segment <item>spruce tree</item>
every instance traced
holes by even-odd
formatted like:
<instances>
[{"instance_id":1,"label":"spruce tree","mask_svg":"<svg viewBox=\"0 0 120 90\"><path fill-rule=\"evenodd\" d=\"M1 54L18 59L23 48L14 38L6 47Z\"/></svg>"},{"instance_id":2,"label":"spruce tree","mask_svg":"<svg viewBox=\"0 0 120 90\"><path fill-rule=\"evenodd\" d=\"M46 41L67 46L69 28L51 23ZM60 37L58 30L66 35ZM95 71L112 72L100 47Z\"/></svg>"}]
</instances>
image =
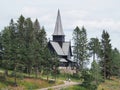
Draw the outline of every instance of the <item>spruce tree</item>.
<instances>
[{"instance_id":1,"label":"spruce tree","mask_svg":"<svg viewBox=\"0 0 120 90\"><path fill-rule=\"evenodd\" d=\"M110 78L111 74L111 53L112 47L110 42L110 40L111 42L110 37L107 31L103 30L101 44L102 42L102 51L101 49L102 53L101 56L102 54L101 65L103 73L104 79L109 78Z\"/></svg>"},{"instance_id":2,"label":"spruce tree","mask_svg":"<svg viewBox=\"0 0 120 90\"><path fill-rule=\"evenodd\" d=\"M76 27L73 32L74 47L73 54L74 52L74 59L76 60L77 64L77 68L82 71L88 60L88 51L87 36L86 30L83 26L82 29L79 29L79 27Z\"/></svg>"},{"instance_id":3,"label":"spruce tree","mask_svg":"<svg viewBox=\"0 0 120 90\"><path fill-rule=\"evenodd\" d=\"M34 56L34 52L33 47L34 49L34 42L33 44L34 38L33 40L34 35L33 31L34 33L33 24L33 23L30 18L26 18L28 19L25 19L25 26L24 24L25 34L24 32L25 36L24 34L24 40L25 44L24 42L25 47L24 45L25 49L24 47L25 51L25 56L26 54L24 62L26 67L27 67L27 73L30 75L32 71L32 68L34 64L34 59L33 61Z\"/></svg>"},{"instance_id":4,"label":"spruce tree","mask_svg":"<svg viewBox=\"0 0 120 90\"><path fill-rule=\"evenodd\" d=\"M89 47L90 55L94 56L93 57L93 61L94 60L98 59L98 57L100 57L101 44L100 43L98 38L91 38L89 44L88 43ZM96 57L97 55L97 58Z\"/></svg>"},{"instance_id":5,"label":"spruce tree","mask_svg":"<svg viewBox=\"0 0 120 90\"><path fill-rule=\"evenodd\" d=\"M39 37L40 37L39 34L41 31L39 23L37 19L36 19L34 23L33 22L34 32L34 36L33 40L34 38L33 44L34 42L34 49L33 47L34 53L34 61L35 73L36 79L38 76L38 74L41 68L42 56L42 54L41 49L44 47L40 47L41 45L41 43L39 41ZM41 39L42 38L40 38L40 39Z\"/></svg>"},{"instance_id":6,"label":"spruce tree","mask_svg":"<svg viewBox=\"0 0 120 90\"><path fill-rule=\"evenodd\" d=\"M8 74L8 69L10 68L11 60L11 34L9 28L10 27L5 27L3 31L2 32L2 41L3 49L2 53L3 51L3 56L2 65L5 70L5 74L4 77L5 75L5 79Z\"/></svg>"},{"instance_id":7,"label":"spruce tree","mask_svg":"<svg viewBox=\"0 0 120 90\"><path fill-rule=\"evenodd\" d=\"M111 74L114 76L119 76L120 78L120 53L118 49L116 48L115 47L112 51L112 60L111 64L112 70Z\"/></svg>"},{"instance_id":8,"label":"spruce tree","mask_svg":"<svg viewBox=\"0 0 120 90\"><path fill-rule=\"evenodd\" d=\"M96 86L99 85L102 79L100 66L99 63L97 63L94 59L91 65L91 72L93 79L94 83Z\"/></svg>"}]
</instances>

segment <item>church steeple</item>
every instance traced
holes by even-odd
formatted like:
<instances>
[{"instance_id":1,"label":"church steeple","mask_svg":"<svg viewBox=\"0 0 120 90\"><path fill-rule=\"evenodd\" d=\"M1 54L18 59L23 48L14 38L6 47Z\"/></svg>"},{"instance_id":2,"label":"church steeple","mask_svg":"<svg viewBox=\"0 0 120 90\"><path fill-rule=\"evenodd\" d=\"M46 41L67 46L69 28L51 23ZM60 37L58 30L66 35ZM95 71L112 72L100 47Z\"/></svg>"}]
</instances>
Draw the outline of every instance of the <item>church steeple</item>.
<instances>
[{"instance_id":1,"label":"church steeple","mask_svg":"<svg viewBox=\"0 0 120 90\"><path fill-rule=\"evenodd\" d=\"M66 41L65 40L64 37L65 37L62 26L61 18L59 8L58 11L56 22L54 31L53 36L53 41L62 42Z\"/></svg>"},{"instance_id":2,"label":"church steeple","mask_svg":"<svg viewBox=\"0 0 120 90\"><path fill-rule=\"evenodd\" d=\"M59 8L58 11L56 22L54 31L53 35L64 35L62 25L60 13Z\"/></svg>"}]
</instances>

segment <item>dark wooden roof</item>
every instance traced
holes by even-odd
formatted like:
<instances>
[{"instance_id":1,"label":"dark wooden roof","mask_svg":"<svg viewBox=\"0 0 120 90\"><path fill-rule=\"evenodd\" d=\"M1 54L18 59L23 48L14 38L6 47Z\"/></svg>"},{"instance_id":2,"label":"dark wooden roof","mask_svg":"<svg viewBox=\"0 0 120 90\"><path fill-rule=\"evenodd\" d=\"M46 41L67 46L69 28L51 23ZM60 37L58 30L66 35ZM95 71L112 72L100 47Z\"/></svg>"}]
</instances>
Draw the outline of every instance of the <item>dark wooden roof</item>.
<instances>
[{"instance_id":1,"label":"dark wooden roof","mask_svg":"<svg viewBox=\"0 0 120 90\"><path fill-rule=\"evenodd\" d=\"M50 43L53 48L58 55L64 56L68 56L69 52L70 54L71 52L70 48L71 49L70 45L71 47L70 42L64 42L62 43L62 47L60 46L58 42L50 41Z\"/></svg>"}]
</instances>

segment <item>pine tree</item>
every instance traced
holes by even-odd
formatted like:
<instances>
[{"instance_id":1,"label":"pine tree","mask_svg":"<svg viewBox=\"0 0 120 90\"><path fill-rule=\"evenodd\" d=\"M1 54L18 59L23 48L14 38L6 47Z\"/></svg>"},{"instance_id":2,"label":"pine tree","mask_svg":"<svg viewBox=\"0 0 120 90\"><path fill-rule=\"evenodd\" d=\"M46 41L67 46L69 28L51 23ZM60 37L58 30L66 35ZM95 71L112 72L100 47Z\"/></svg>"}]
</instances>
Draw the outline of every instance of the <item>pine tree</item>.
<instances>
[{"instance_id":1,"label":"pine tree","mask_svg":"<svg viewBox=\"0 0 120 90\"><path fill-rule=\"evenodd\" d=\"M8 74L8 69L10 68L11 60L10 62L11 58L11 34L9 28L10 27L5 27L3 31L2 32L2 38L3 52L3 57L2 64L5 70L5 75L4 75L5 77L5 79Z\"/></svg>"},{"instance_id":2,"label":"pine tree","mask_svg":"<svg viewBox=\"0 0 120 90\"><path fill-rule=\"evenodd\" d=\"M19 64L19 59L20 61L19 56L19 51L18 53L19 49L18 36L18 32L16 26L16 25L12 19L9 26L9 29L11 33L11 38L10 36L11 40L11 57L10 58L13 63L14 75L15 87L17 84L17 80L16 82L17 78L17 71Z\"/></svg>"},{"instance_id":3,"label":"pine tree","mask_svg":"<svg viewBox=\"0 0 120 90\"><path fill-rule=\"evenodd\" d=\"M36 79L38 77L39 69L41 69L41 67L42 55L41 48L44 48L39 46L41 46L41 44L38 39L39 39L40 35L39 37L39 34L41 31L39 23L37 19L36 19L33 25L34 29L34 42L33 40L34 44L34 50L33 48L34 52L34 61L35 73ZM41 38L40 37L40 39L41 39Z\"/></svg>"},{"instance_id":4,"label":"pine tree","mask_svg":"<svg viewBox=\"0 0 120 90\"><path fill-rule=\"evenodd\" d=\"M5 65L4 68L6 69L5 74L6 77L7 75L7 73L8 69L12 68L14 71L15 86L16 84L17 86L16 77L16 73L19 62L19 58L17 57L19 57L18 50L19 48L17 40L18 42L17 34L18 36L17 32L16 25L13 20L12 18L9 25L9 26L4 29L2 36L2 40L4 51L3 49L4 56L3 57L4 61L3 59L3 65Z\"/></svg>"},{"instance_id":5,"label":"pine tree","mask_svg":"<svg viewBox=\"0 0 120 90\"><path fill-rule=\"evenodd\" d=\"M52 56L51 65L52 63L52 68L53 72L52 72L55 79L55 82L57 77L58 72L59 62L58 56L55 54L51 54Z\"/></svg>"},{"instance_id":6,"label":"pine tree","mask_svg":"<svg viewBox=\"0 0 120 90\"><path fill-rule=\"evenodd\" d=\"M102 42L102 54L101 65L103 73L104 79L109 78L110 78L111 74L111 53L112 47L110 43L110 37L108 33L109 32L107 32L104 30L103 29L101 44Z\"/></svg>"},{"instance_id":7,"label":"pine tree","mask_svg":"<svg viewBox=\"0 0 120 90\"><path fill-rule=\"evenodd\" d=\"M21 15L17 21L16 25L17 27L17 41L19 49L18 48L19 60L20 60L19 64L20 62L19 66L20 70L18 70L23 72L26 67L25 64L26 66L25 62L27 58L26 59L27 54L26 51L27 53L26 48L26 47L25 43L26 45L25 40L25 20L24 16Z\"/></svg>"},{"instance_id":8,"label":"pine tree","mask_svg":"<svg viewBox=\"0 0 120 90\"><path fill-rule=\"evenodd\" d=\"M120 78L120 53L118 49L116 48L115 47L112 51L112 60L111 64L112 70L111 74L114 76L119 76Z\"/></svg>"},{"instance_id":9,"label":"pine tree","mask_svg":"<svg viewBox=\"0 0 120 90\"><path fill-rule=\"evenodd\" d=\"M74 55L74 59L75 59L78 65L77 64L77 68L80 68L78 69L82 71L84 67L84 66L87 62L85 61L88 61L88 50L87 37L86 30L83 26L81 30L80 31L79 27L76 27L73 32L74 47L74 52L73 50Z\"/></svg>"},{"instance_id":10,"label":"pine tree","mask_svg":"<svg viewBox=\"0 0 120 90\"><path fill-rule=\"evenodd\" d=\"M100 54L101 46L98 38L91 38L89 44L88 43L89 46L90 54L92 54L93 58L93 60L98 59L99 56L100 58ZM96 55L97 57L98 58L95 57Z\"/></svg>"},{"instance_id":11,"label":"pine tree","mask_svg":"<svg viewBox=\"0 0 120 90\"><path fill-rule=\"evenodd\" d=\"M32 71L32 68L34 64L34 32L33 23L30 18L27 18L25 21L25 49L26 53L25 51L26 55L26 60L24 60L25 64L27 68L27 72L29 75L29 77Z\"/></svg>"},{"instance_id":12,"label":"pine tree","mask_svg":"<svg viewBox=\"0 0 120 90\"><path fill-rule=\"evenodd\" d=\"M47 82L49 79L49 74L51 73L52 69L52 57L51 53L48 48L47 46L44 50L44 56L43 60L46 60L44 61L43 62L43 66L45 71L47 75Z\"/></svg>"},{"instance_id":13,"label":"pine tree","mask_svg":"<svg viewBox=\"0 0 120 90\"><path fill-rule=\"evenodd\" d=\"M93 61L91 65L91 72L93 79L94 82L95 80L95 84L98 85L101 81L102 80L101 71L99 64L94 60Z\"/></svg>"}]
</instances>

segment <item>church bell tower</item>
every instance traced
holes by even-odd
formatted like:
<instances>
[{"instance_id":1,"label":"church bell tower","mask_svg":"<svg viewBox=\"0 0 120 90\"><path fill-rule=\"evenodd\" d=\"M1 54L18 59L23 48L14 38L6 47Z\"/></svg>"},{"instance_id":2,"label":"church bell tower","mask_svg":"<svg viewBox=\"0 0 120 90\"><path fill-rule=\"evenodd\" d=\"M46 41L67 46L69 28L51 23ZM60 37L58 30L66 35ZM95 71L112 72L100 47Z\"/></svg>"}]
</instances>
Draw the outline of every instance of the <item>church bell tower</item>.
<instances>
[{"instance_id":1,"label":"church bell tower","mask_svg":"<svg viewBox=\"0 0 120 90\"><path fill-rule=\"evenodd\" d=\"M64 41L65 43L65 35L63 31L61 19L60 12L58 9L58 12L56 22L54 31L53 36L53 40L54 42L58 42L60 45L61 46Z\"/></svg>"}]
</instances>

